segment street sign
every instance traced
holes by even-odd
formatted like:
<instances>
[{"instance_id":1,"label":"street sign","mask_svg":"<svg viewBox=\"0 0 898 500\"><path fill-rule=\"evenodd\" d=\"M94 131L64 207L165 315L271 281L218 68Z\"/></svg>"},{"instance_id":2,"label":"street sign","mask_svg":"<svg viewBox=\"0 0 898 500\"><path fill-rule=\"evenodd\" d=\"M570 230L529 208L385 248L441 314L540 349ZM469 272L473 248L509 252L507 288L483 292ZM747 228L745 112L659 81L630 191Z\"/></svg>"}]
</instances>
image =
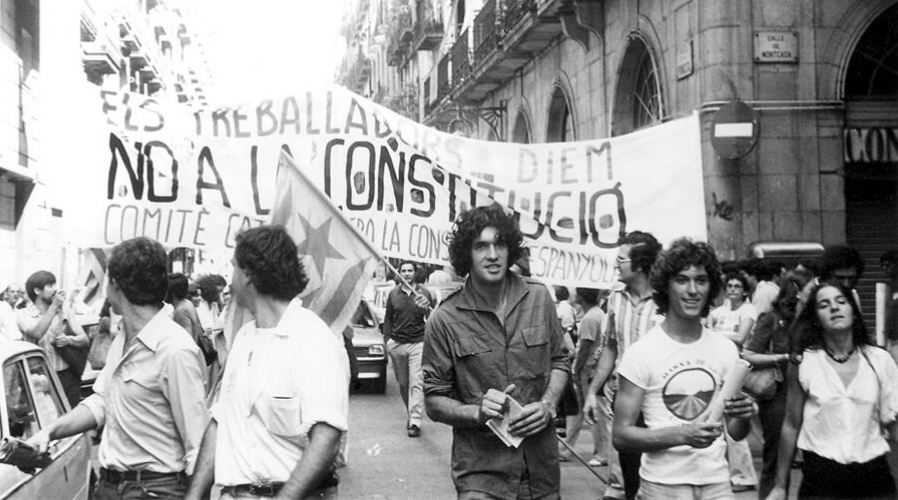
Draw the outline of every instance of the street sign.
<instances>
[{"instance_id":1,"label":"street sign","mask_svg":"<svg viewBox=\"0 0 898 500\"><path fill-rule=\"evenodd\" d=\"M738 100L724 105L715 113L712 124L712 132L711 141L715 150L721 158L732 160L740 159L748 154L755 146L759 137L760 127L759 115L755 110L743 102Z\"/></svg>"}]
</instances>

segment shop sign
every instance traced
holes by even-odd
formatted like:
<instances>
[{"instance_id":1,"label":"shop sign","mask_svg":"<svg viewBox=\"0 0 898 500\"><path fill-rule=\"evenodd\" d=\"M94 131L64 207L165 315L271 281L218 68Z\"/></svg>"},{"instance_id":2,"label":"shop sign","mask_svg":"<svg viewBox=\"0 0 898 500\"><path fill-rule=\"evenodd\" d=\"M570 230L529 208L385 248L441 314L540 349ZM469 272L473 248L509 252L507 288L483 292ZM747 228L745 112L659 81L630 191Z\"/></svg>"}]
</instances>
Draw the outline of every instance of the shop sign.
<instances>
[{"instance_id":1,"label":"shop sign","mask_svg":"<svg viewBox=\"0 0 898 500\"><path fill-rule=\"evenodd\" d=\"M880 127L872 128L845 128L844 133L844 163L898 163L898 128Z\"/></svg>"}]
</instances>

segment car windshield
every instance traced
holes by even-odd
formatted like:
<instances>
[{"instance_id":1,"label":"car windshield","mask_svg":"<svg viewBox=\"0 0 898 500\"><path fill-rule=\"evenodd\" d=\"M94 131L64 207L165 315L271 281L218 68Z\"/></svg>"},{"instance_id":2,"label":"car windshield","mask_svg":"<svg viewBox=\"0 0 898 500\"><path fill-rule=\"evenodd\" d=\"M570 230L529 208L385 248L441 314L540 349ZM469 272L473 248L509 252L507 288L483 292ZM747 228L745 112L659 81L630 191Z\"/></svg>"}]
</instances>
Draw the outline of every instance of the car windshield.
<instances>
[{"instance_id":1,"label":"car windshield","mask_svg":"<svg viewBox=\"0 0 898 500\"><path fill-rule=\"evenodd\" d=\"M375 325L371 311L367 304L363 301L361 301L352 319L352 324L357 326L366 327L374 327Z\"/></svg>"}]
</instances>

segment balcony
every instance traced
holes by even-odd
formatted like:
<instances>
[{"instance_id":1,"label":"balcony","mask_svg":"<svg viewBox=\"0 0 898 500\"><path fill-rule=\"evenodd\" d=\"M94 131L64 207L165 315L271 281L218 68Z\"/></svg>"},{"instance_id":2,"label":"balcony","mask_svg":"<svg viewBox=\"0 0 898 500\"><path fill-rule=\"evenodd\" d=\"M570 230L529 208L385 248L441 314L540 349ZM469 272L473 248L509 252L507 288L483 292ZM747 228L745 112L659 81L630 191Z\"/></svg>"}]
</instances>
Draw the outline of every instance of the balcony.
<instances>
[{"instance_id":1,"label":"balcony","mask_svg":"<svg viewBox=\"0 0 898 500\"><path fill-rule=\"evenodd\" d=\"M81 43L82 55L82 60L85 72L92 78L91 81L98 80L102 81L102 75L117 73L120 67L120 54L117 48L109 46L101 42L93 41Z\"/></svg>"},{"instance_id":2,"label":"balcony","mask_svg":"<svg viewBox=\"0 0 898 500\"><path fill-rule=\"evenodd\" d=\"M437 64L437 103L438 103L448 96L451 88L451 83L449 80L449 55L444 55Z\"/></svg>"},{"instance_id":3,"label":"balcony","mask_svg":"<svg viewBox=\"0 0 898 500\"><path fill-rule=\"evenodd\" d=\"M499 36L500 31L497 28L497 13L495 0L488 0L474 19L474 48L473 57L475 66L484 60L486 56L498 48Z\"/></svg>"},{"instance_id":4,"label":"balcony","mask_svg":"<svg viewBox=\"0 0 898 500\"><path fill-rule=\"evenodd\" d=\"M388 54L388 65L403 67L413 53L411 46L414 36L411 13L407 6L400 6L396 12L391 16L388 33L389 39L387 54Z\"/></svg>"},{"instance_id":5,"label":"balcony","mask_svg":"<svg viewBox=\"0 0 898 500\"><path fill-rule=\"evenodd\" d=\"M364 95L365 88L371 74L372 68L371 62L360 50L355 58L344 71L342 78L343 85L355 92L359 94Z\"/></svg>"},{"instance_id":6,"label":"balcony","mask_svg":"<svg viewBox=\"0 0 898 500\"><path fill-rule=\"evenodd\" d=\"M459 36L455 43L451 48L449 54L451 62L451 86L456 89L470 76L472 68L469 46L469 36L468 31L466 28Z\"/></svg>"},{"instance_id":7,"label":"balcony","mask_svg":"<svg viewBox=\"0 0 898 500\"><path fill-rule=\"evenodd\" d=\"M542 0L538 3L534 0L487 0L482 8L475 17L472 27L473 40L470 48L466 30L449 50L449 56L452 62L452 76L449 90L440 89L436 102L428 116L431 122L440 121L438 115L452 108L455 104L471 104L481 102L487 95L503 85L520 69L564 34L562 18L573 10L569 3L592 3L601 0ZM444 103L445 95L450 98Z\"/></svg>"},{"instance_id":8,"label":"balcony","mask_svg":"<svg viewBox=\"0 0 898 500\"><path fill-rule=\"evenodd\" d=\"M438 13L433 12L432 2L423 0L418 0L416 8L416 17L414 29L414 39L412 43L412 51L419 51L432 50L437 48L442 40L444 27L438 16Z\"/></svg>"}]
</instances>

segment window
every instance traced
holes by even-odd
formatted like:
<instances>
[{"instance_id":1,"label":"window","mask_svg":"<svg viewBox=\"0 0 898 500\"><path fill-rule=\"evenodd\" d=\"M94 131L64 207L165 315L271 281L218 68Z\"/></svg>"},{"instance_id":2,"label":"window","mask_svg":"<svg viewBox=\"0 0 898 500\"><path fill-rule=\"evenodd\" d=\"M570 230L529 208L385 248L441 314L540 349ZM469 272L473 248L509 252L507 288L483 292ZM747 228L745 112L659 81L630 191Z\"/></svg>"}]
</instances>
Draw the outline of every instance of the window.
<instances>
[{"instance_id":1,"label":"window","mask_svg":"<svg viewBox=\"0 0 898 500\"><path fill-rule=\"evenodd\" d=\"M523 110L518 112L518 113L513 130L511 142L522 144L530 144L530 133L528 123Z\"/></svg>"},{"instance_id":2,"label":"window","mask_svg":"<svg viewBox=\"0 0 898 500\"><path fill-rule=\"evenodd\" d=\"M565 142L575 140L573 126L573 121L567 99L562 89L556 87L550 103L547 136L547 142Z\"/></svg>"},{"instance_id":3,"label":"window","mask_svg":"<svg viewBox=\"0 0 898 500\"><path fill-rule=\"evenodd\" d=\"M46 363L43 358L36 356L32 356L27 359L27 364L29 376L29 384L39 422L42 427L59 418L64 412L64 407L62 403L60 395L52 384L52 380L49 373Z\"/></svg>"},{"instance_id":4,"label":"window","mask_svg":"<svg viewBox=\"0 0 898 500\"><path fill-rule=\"evenodd\" d=\"M634 125L636 129L644 127L660 121L661 117L660 102L660 96L654 66L648 52L644 51L641 55L641 60L639 64L634 91L633 109Z\"/></svg>"},{"instance_id":5,"label":"window","mask_svg":"<svg viewBox=\"0 0 898 500\"><path fill-rule=\"evenodd\" d=\"M36 433L39 429L33 405L29 393L21 360L4 367L3 371L4 377L8 424L11 437L27 439Z\"/></svg>"},{"instance_id":6,"label":"window","mask_svg":"<svg viewBox=\"0 0 898 500\"><path fill-rule=\"evenodd\" d=\"M898 6L893 6L881 15L872 23L858 43L851 58L846 75L846 88L845 93L847 98L884 97L898 95Z\"/></svg>"},{"instance_id":7,"label":"window","mask_svg":"<svg viewBox=\"0 0 898 500\"><path fill-rule=\"evenodd\" d=\"M661 87L655 64L650 51L644 40L638 36L634 36L626 50L620 66L618 82L615 91L614 108L612 114L612 135L617 136L661 122L663 111Z\"/></svg>"}]
</instances>

